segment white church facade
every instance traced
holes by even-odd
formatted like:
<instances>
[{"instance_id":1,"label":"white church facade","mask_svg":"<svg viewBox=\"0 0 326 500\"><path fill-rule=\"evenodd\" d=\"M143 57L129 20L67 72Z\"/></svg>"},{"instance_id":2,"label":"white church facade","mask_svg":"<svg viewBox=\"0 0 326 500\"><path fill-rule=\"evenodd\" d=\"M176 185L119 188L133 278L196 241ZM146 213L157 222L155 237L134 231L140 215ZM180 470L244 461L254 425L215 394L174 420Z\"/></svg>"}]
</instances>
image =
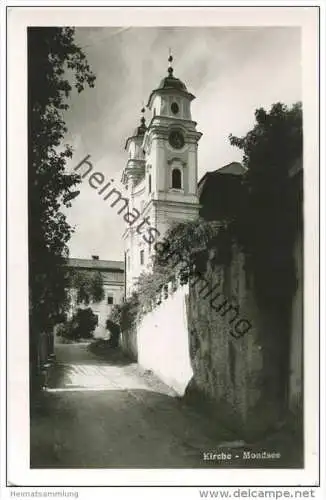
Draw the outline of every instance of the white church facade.
<instances>
[{"instance_id":1,"label":"white church facade","mask_svg":"<svg viewBox=\"0 0 326 500\"><path fill-rule=\"evenodd\" d=\"M135 210L141 214L142 223L137 225L129 224L124 234L125 251L126 293L127 298L133 292L141 273L150 272L155 243L161 240L169 227L174 223L196 219L199 213L198 186L198 143L202 134L198 131L196 122L192 120L191 103L195 96L188 91L184 83L173 75L172 56L170 56L168 74L150 94L147 105L151 115L148 125L146 125L144 116L132 136L127 139L125 148L128 155L127 163L122 176L122 181L126 190L125 194L129 204L129 211Z\"/></svg>"}]
</instances>

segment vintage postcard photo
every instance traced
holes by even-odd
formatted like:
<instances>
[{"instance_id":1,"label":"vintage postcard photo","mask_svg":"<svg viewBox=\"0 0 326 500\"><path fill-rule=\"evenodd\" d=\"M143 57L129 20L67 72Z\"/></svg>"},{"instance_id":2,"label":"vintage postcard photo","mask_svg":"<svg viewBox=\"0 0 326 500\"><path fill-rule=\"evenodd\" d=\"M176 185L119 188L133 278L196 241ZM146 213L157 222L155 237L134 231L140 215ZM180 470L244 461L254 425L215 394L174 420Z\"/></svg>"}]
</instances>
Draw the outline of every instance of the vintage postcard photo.
<instances>
[{"instance_id":1,"label":"vintage postcard photo","mask_svg":"<svg viewBox=\"0 0 326 500\"><path fill-rule=\"evenodd\" d=\"M15 485L174 485L318 485L319 368L318 209L319 172L318 131L318 8L218 7L210 8L92 8L46 7L13 8L7 13L9 122L8 163L9 219L16 216L16 239L9 240L9 266L20 265L24 274L9 267L9 281L22 283L24 314L15 313L14 295L8 295L9 332L8 351L8 406L11 413L8 479ZM12 428L21 419L25 434ZM13 194L19 179L22 197ZM20 471L26 483L18 483Z\"/></svg>"}]
</instances>

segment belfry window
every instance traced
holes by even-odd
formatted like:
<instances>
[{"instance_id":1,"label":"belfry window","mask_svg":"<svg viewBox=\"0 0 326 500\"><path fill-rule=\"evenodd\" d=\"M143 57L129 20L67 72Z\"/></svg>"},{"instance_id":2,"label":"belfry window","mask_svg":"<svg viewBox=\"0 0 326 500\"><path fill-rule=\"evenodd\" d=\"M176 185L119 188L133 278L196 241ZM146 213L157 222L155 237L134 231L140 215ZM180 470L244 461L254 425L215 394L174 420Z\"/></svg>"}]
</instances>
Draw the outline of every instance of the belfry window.
<instances>
[{"instance_id":1,"label":"belfry window","mask_svg":"<svg viewBox=\"0 0 326 500\"><path fill-rule=\"evenodd\" d=\"M151 174L149 174L148 179L148 192L151 193L152 189L152 183Z\"/></svg>"},{"instance_id":2,"label":"belfry window","mask_svg":"<svg viewBox=\"0 0 326 500\"><path fill-rule=\"evenodd\" d=\"M179 107L177 103L175 102L174 101L171 105L171 110L173 114L178 114L179 110Z\"/></svg>"},{"instance_id":3,"label":"belfry window","mask_svg":"<svg viewBox=\"0 0 326 500\"><path fill-rule=\"evenodd\" d=\"M182 188L181 177L181 172L178 168L174 168L172 172L172 188L176 189L180 189Z\"/></svg>"}]
</instances>

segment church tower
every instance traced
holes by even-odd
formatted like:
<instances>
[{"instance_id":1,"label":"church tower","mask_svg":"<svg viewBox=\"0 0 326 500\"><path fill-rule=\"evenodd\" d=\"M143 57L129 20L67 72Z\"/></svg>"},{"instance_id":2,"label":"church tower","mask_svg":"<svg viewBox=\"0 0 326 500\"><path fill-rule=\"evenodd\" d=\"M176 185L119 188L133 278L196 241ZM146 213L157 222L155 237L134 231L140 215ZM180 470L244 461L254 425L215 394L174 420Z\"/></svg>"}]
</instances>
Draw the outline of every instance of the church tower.
<instances>
[{"instance_id":1,"label":"church tower","mask_svg":"<svg viewBox=\"0 0 326 500\"><path fill-rule=\"evenodd\" d=\"M157 88L151 92L147 106L151 113L151 119L144 138L144 148L146 159L146 172L149 208L155 225L162 237L173 222L191 220L197 217L199 205L197 194L197 154L198 142L202 134L196 130L196 123L192 121L191 110L191 102L195 98L187 89L184 83L173 75L172 56L170 54L168 73Z\"/></svg>"},{"instance_id":2,"label":"church tower","mask_svg":"<svg viewBox=\"0 0 326 500\"><path fill-rule=\"evenodd\" d=\"M149 125L145 127L145 120L126 144L129 157L122 179L127 189L131 209L137 209L140 213L139 222L144 221L141 231L135 230L138 222L131 225L125 232L126 264L126 287L128 296L141 272L150 272L155 242L162 240L167 230L172 224L197 219L199 210L199 204L197 192L198 174L198 163L197 158L198 142L202 134L197 130L191 114L191 103L195 97L187 89L185 84L179 79L175 77L172 65L173 58L170 54L168 73L161 81L158 87L151 92L147 105L151 115Z\"/></svg>"}]
</instances>

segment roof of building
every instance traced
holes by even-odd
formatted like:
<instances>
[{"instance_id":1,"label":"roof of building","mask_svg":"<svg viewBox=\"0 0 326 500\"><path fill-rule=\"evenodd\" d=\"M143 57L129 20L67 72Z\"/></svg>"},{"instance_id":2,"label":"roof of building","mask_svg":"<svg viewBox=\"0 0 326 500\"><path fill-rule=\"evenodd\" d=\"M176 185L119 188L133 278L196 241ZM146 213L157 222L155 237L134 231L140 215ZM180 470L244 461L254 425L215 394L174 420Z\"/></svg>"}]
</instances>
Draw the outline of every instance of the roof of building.
<instances>
[{"instance_id":1,"label":"roof of building","mask_svg":"<svg viewBox=\"0 0 326 500\"><path fill-rule=\"evenodd\" d=\"M242 176L248 169L238 162L232 162L214 171L206 172L200 180L198 184L199 196L203 191L204 187L208 181L218 177L221 175ZM295 161L293 165L289 170L289 176L294 177L298 174L302 173L303 169L303 163L302 156Z\"/></svg>"},{"instance_id":2,"label":"roof of building","mask_svg":"<svg viewBox=\"0 0 326 500\"><path fill-rule=\"evenodd\" d=\"M111 270L124 272L124 261L112 261L96 259L69 258L67 261L67 267L78 268L88 269L101 270Z\"/></svg>"},{"instance_id":3,"label":"roof of building","mask_svg":"<svg viewBox=\"0 0 326 500\"><path fill-rule=\"evenodd\" d=\"M207 181L217 177L221 175L242 176L246 172L246 168L241 165L240 163L236 162L232 162L214 171L210 171L205 173L203 177L200 180L198 184L199 194L201 194L202 190Z\"/></svg>"},{"instance_id":4,"label":"roof of building","mask_svg":"<svg viewBox=\"0 0 326 500\"><path fill-rule=\"evenodd\" d=\"M237 162L233 162L231 163L226 165L215 171L218 174L223 174L240 175L242 176L247 170L241 163Z\"/></svg>"}]
</instances>

